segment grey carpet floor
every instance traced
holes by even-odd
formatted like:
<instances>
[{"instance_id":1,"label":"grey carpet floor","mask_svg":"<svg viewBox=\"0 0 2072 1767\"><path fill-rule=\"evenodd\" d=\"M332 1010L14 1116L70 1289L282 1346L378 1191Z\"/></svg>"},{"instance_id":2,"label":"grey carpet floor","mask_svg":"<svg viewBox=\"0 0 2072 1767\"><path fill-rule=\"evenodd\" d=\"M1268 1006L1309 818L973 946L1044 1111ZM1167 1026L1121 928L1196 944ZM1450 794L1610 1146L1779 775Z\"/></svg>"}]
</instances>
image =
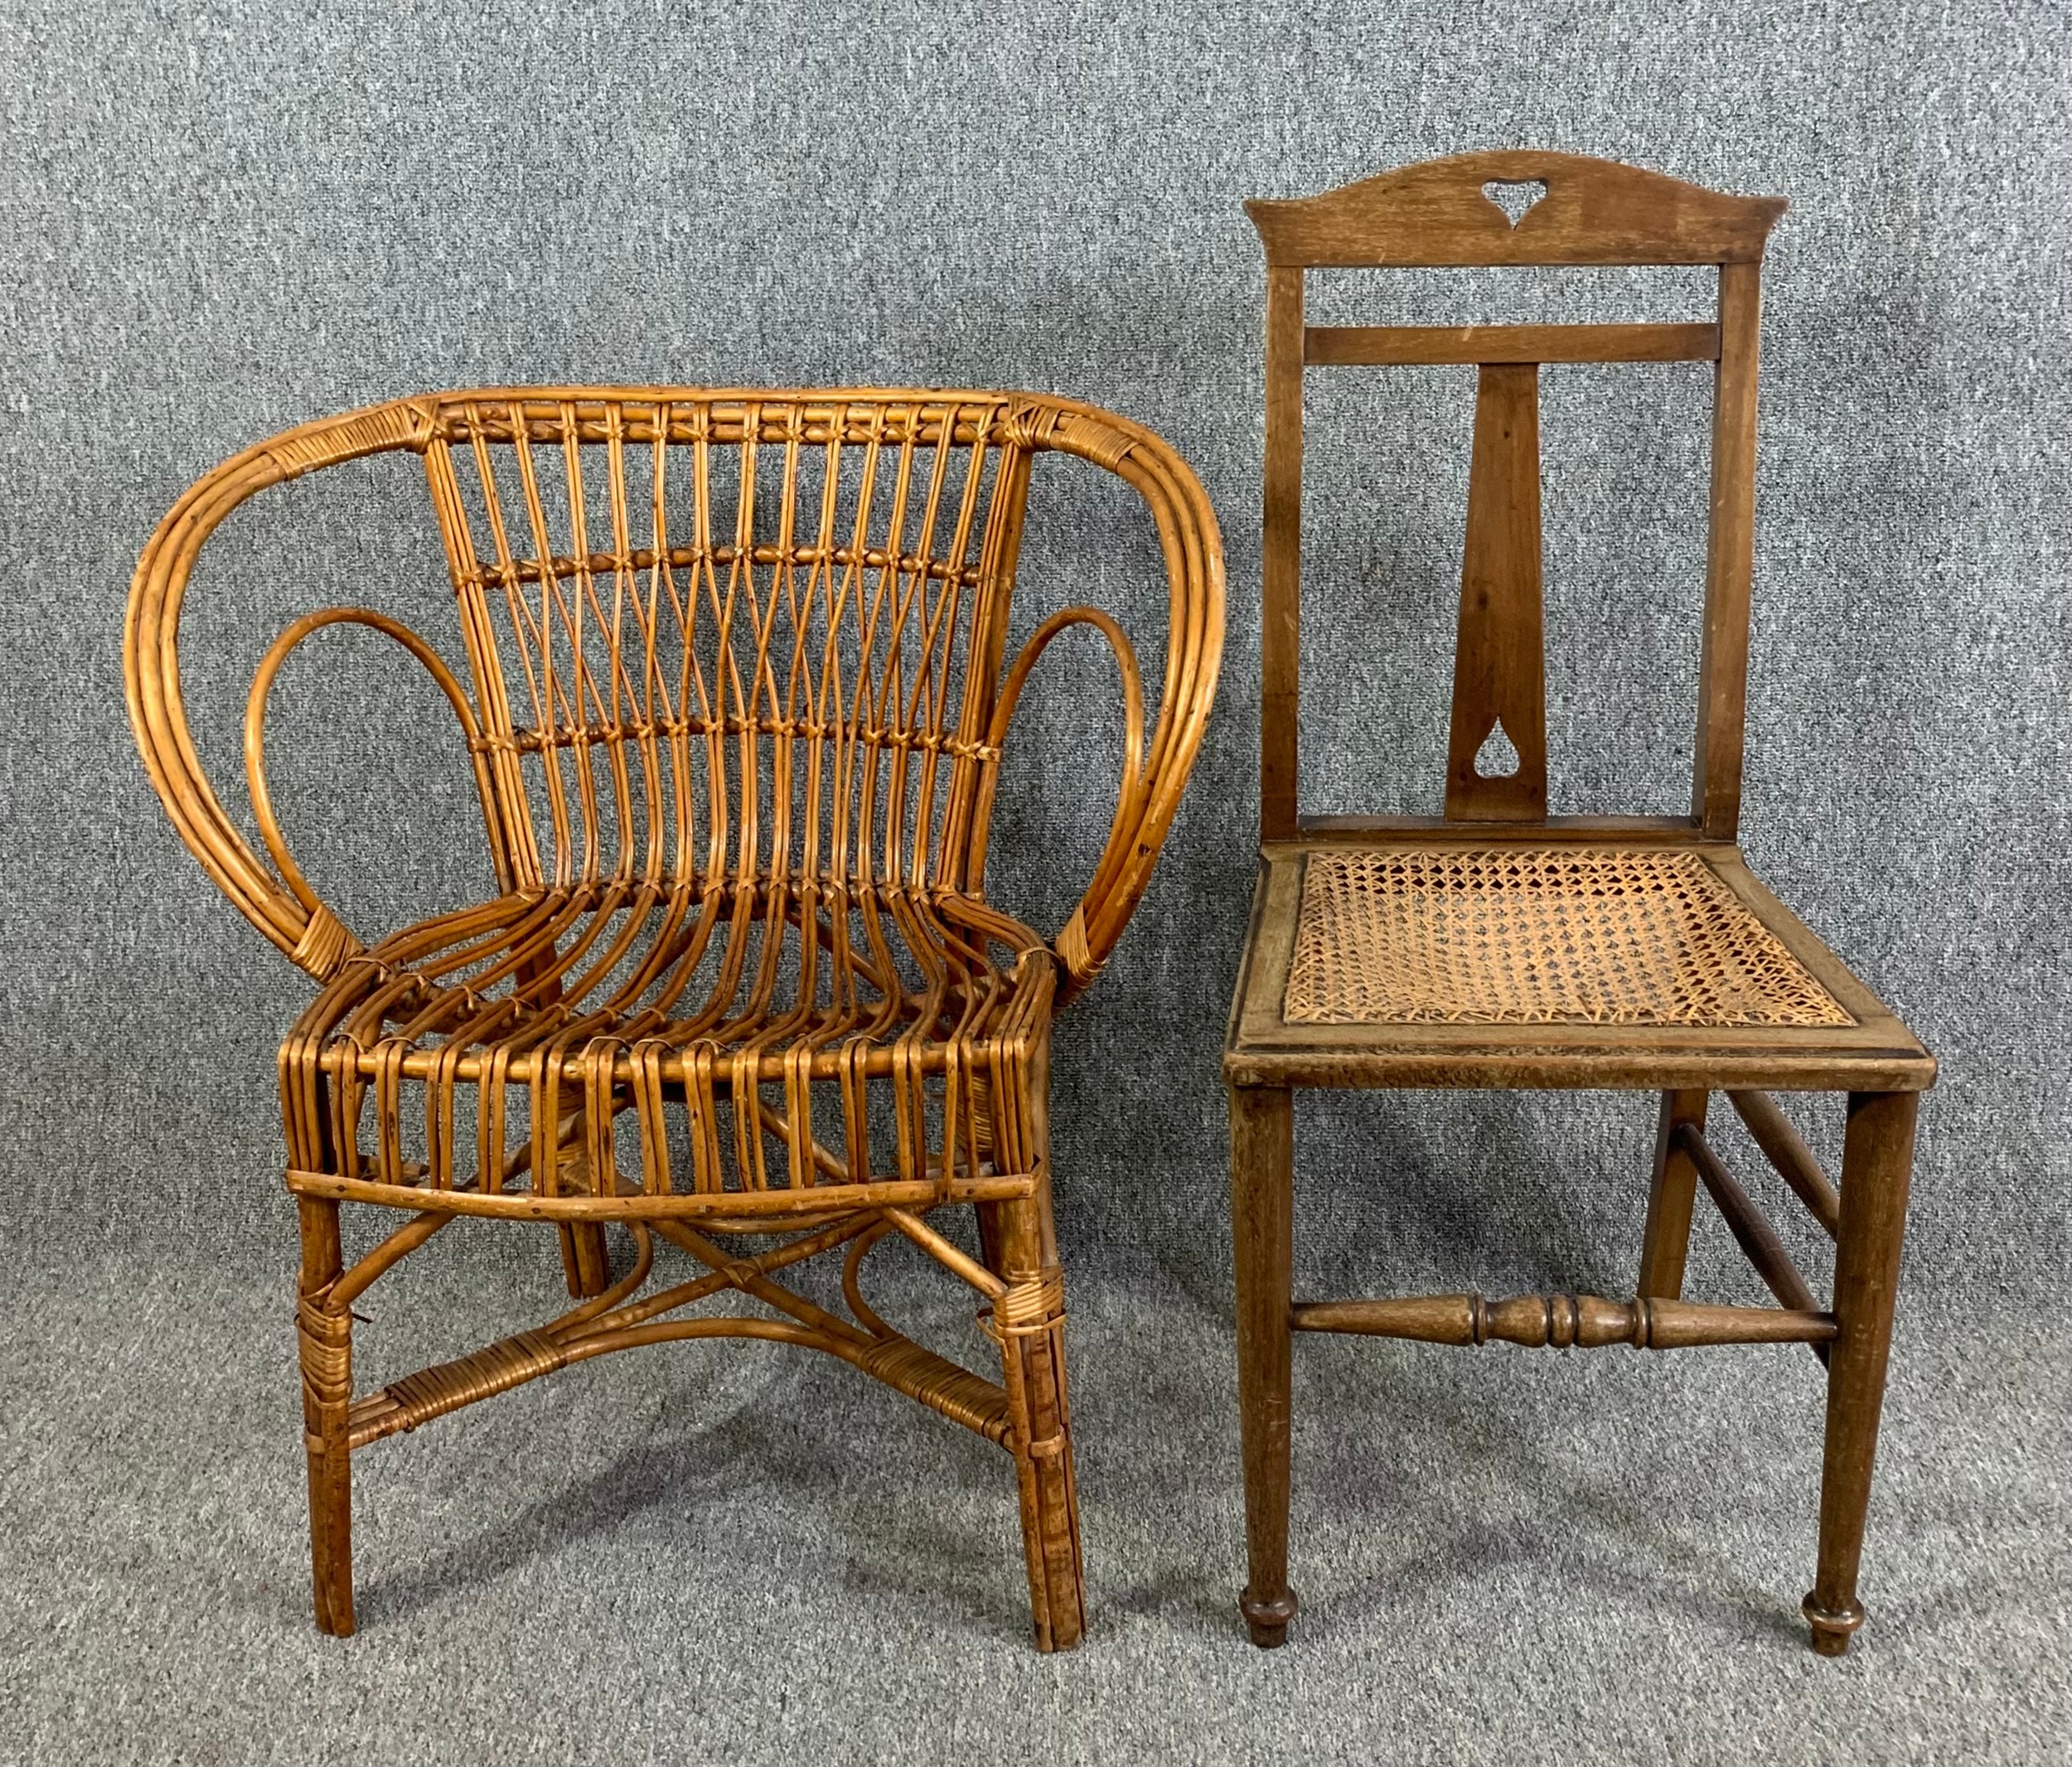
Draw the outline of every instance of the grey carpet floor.
<instances>
[{"instance_id":1,"label":"grey carpet floor","mask_svg":"<svg viewBox=\"0 0 2072 1767\"><path fill-rule=\"evenodd\" d=\"M2068 1732L2066 1315L2007 1296L1973 1324L1920 1312L1902 1318L1864 1581L1872 1621L1845 1663L1814 1658L1795 1610L1813 1558L1820 1385L1803 1351L1539 1356L1308 1340L1298 1345L1296 1564L1306 1611L1285 1651L1254 1653L1232 1612L1242 1538L1227 1319L1167 1289L1092 1278L1073 1291L1072 1346L1092 1634L1077 1653L1046 1660L1030 1649L1006 1460L839 1365L780 1348L675 1345L588 1364L356 1458L360 1636L326 1640L310 1624L286 1277L91 1254L68 1270L17 1251L5 1275L16 1326L0 1346L0 1756L36 1760L1135 1761L2043 1762L2065 1760ZM364 1301L362 1385L554 1310L553 1266L505 1266L463 1250L418 1260ZM886 1290L952 1351L980 1348L958 1298L894 1267Z\"/></svg>"}]
</instances>

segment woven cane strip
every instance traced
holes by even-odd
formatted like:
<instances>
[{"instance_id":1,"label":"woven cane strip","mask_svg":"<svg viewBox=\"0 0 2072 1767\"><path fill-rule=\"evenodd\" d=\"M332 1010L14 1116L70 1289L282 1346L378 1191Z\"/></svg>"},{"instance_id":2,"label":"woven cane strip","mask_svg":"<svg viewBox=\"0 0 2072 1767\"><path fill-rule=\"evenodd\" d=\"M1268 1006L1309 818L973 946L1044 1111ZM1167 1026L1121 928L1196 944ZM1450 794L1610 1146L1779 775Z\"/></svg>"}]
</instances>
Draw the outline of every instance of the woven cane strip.
<instances>
[{"instance_id":1,"label":"woven cane strip","mask_svg":"<svg viewBox=\"0 0 2072 1767\"><path fill-rule=\"evenodd\" d=\"M873 1376L975 1432L998 1442L1005 1437L1008 1423L1002 1390L909 1339L897 1337L883 1341L862 1358L862 1364Z\"/></svg>"},{"instance_id":2,"label":"woven cane strip","mask_svg":"<svg viewBox=\"0 0 2072 1767\"><path fill-rule=\"evenodd\" d=\"M522 1384L565 1364L568 1356L561 1345L540 1333L525 1331L457 1360L419 1371L390 1384L384 1392L396 1408L409 1416L407 1428Z\"/></svg>"},{"instance_id":3,"label":"woven cane strip","mask_svg":"<svg viewBox=\"0 0 2072 1767\"><path fill-rule=\"evenodd\" d=\"M361 947L348 930L336 919L329 908L319 903L291 956L293 962L319 980L328 980L347 957L357 954Z\"/></svg>"},{"instance_id":4,"label":"woven cane strip","mask_svg":"<svg viewBox=\"0 0 2072 1767\"><path fill-rule=\"evenodd\" d=\"M1063 1270L1053 1268L1042 1275L1013 1284L994 1303L991 1321L997 1330L1005 1333L1042 1332L1061 1322L1063 1315Z\"/></svg>"},{"instance_id":5,"label":"woven cane strip","mask_svg":"<svg viewBox=\"0 0 2072 1767\"><path fill-rule=\"evenodd\" d=\"M1308 861L1295 951L1282 1009L1286 1022L1315 1024L1557 1024L1839 1026L1856 1022L1695 853L1605 848L1466 849L1430 847L1315 851Z\"/></svg>"},{"instance_id":6,"label":"woven cane strip","mask_svg":"<svg viewBox=\"0 0 2072 1767\"><path fill-rule=\"evenodd\" d=\"M329 1311L307 1296L298 1304L298 1322L305 1389L312 1402L319 1408L345 1405L351 1398L351 1318L344 1313Z\"/></svg>"},{"instance_id":7,"label":"woven cane strip","mask_svg":"<svg viewBox=\"0 0 2072 1767\"><path fill-rule=\"evenodd\" d=\"M266 452L289 479L336 462L402 445L421 448L431 433L432 417L428 409L418 404L398 403L374 408L345 419L307 427L276 438L266 445Z\"/></svg>"}]
</instances>

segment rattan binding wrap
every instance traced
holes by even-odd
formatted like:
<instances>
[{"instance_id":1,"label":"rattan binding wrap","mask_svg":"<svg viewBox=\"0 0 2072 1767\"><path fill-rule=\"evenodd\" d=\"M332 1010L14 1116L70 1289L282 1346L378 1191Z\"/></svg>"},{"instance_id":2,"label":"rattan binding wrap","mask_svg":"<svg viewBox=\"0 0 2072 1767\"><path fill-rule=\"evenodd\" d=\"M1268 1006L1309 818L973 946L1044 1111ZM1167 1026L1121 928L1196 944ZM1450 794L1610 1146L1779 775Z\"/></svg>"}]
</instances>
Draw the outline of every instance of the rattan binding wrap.
<instances>
[{"instance_id":1,"label":"rattan binding wrap","mask_svg":"<svg viewBox=\"0 0 2072 1767\"><path fill-rule=\"evenodd\" d=\"M1310 857L1283 1011L1288 1023L1842 1026L1855 1022L1697 854L1609 847L1471 848L1436 845L1316 851Z\"/></svg>"}]
</instances>

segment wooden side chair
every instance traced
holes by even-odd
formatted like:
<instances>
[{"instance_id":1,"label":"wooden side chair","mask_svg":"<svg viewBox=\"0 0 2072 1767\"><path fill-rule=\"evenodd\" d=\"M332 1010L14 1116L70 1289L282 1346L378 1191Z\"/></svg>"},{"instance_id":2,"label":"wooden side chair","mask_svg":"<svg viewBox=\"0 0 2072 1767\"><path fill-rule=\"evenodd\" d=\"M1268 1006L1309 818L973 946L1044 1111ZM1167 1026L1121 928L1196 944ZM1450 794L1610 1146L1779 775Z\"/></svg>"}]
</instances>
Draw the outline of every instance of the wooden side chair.
<instances>
[{"instance_id":1,"label":"wooden side chair","mask_svg":"<svg viewBox=\"0 0 2072 1767\"><path fill-rule=\"evenodd\" d=\"M1749 871L1737 847L1751 569L1760 260L1784 201L1722 195L1633 167L1558 153L1471 154L1406 167L1305 200L1249 203L1267 259L1261 873L1226 1046L1250 1578L1240 1605L1256 1644L1280 1644L1297 1604L1287 1581L1291 1331L1343 1331L1446 1343L1646 1347L1805 1343L1828 1368L1817 1576L1803 1606L1817 1651L1839 1655L1863 1619L1857 1580L1888 1348L1919 1094L1935 1070L1925 1049ZM1635 1295L1292 1301L1292 1092L1298 1087L1648 1089L1660 1093L1659 1127ZM1537 385L1542 363L1714 362L1708 546L1691 814L1663 818L1547 815ZM1473 365L1478 377L1443 817L1313 817L1298 813L1297 706L1304 370L1395 364ZM1305 272L1314 267L1718 265L1716 323L1315 327L1305 325ZM1771 1227L1705 1137L1708 1099L1723 1090L1781 1176L1837 1244L1833 1300L1823 1310ZM1698 1305L1681 1295L1695 1191L1701 1181L1779 1305L1756 1309ZM1847 1092L1846 1149L1838 1194L1769 1095L1775 1090ZM1491 763L1499 727L1516 754L1509 770ZM1517 220L1498 196L1533 199Z\"/></svg>"},{"instance_id":2,"label":"wooden side chair","mask_svg":"<svg viewBox=\"0 0 2072 1767\"><path fill-rule=\"evenodd\" d=\"M673 1339L747 1337L825 1351L1008 1450L1014 1468L1038 1647L1072 1646L1085 1619L1046 1114L1052 1013L1094 980L1145 889L1204 730L1221 654L1222 564L1216 521L1193 475L1160 438L1121 418L1059 399L990 393L561 388L471 392L408 399L299 427L207 474L172 509L142 557L128 611L128 703L149 773L181 835L232 903L320 986L279 1056L289 1187L300 1210L299 1336L317 1625L351 1634L351 1456L381 1439L588 1358ZM447 740L473 770L496 888L491 899L362 943L323 903L291 856L267 793L264 729L269 688L291 651L341 622L382 632L428 670L455 714ZM220 806L185 727L176 643L183 594L198 549L228 513L257 491L335 463L395 450L420 455L450 567L468 680L408 626L356 607L311 612L280 634L252 683L244 741L258 850ZM986 832L1015 709L1051 641L1084 624L1114 649L1126 756L1110 836L1082 901L1048 939L986 900ZM369 1286L462 1215L554 1233L574 1306L539 1326L370 1392L353 1390L353 1305ZM1075 605L1044 619L1009 660L1009 617L1032 460L1047 452L1089 460L1134 487L1154 516L1170 590L1162 689L1151 730L1132 642L1108 612ZM985 1379L905 1336L871 1308L859 1279L867 1252L897 1233L978 1293L1002 1376ZM836 1259L846 1319L788 1285L795 1266ZM396 1221L373 1250L348 1259L340 1226L346 1203ZM928 1218L956 1204L975 1209L979 1256ZM688 1254L689 1267L653 1280L656 1239Z\"/></svg>"}]
</instances>

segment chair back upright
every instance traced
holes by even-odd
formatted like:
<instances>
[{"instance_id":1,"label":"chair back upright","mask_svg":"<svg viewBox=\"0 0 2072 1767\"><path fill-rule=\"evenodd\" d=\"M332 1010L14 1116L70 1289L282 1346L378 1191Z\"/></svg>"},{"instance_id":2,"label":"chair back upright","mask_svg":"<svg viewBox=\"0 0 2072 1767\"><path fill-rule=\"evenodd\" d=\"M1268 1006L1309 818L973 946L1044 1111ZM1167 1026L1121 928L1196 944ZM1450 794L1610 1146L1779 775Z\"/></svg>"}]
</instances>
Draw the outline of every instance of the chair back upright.
<instances>
[{"instance_id":1,"label":"chair back upright","mask_svg":"<svg viewBox=\"0 0 2072 1767\"><path fill-rule=\"evenodd\" d=\"M125 652L131 717L148 768L181 835L236 906L303 969L327 981L360 946L295 867L265 795L263 764L266 694L284 656L317 629L347 620L376 626L433 672L465 728L501 893L563 894L629 922L694 899L746 924L819 926L839 943L852 913L914 915L983 897L989 822L1015 707L1047 646L1064 630L1091 625L1117 662L1125 756L1107 840L1081 902L1051 941L1068 998L1096 976L1145 888L1204 732L1221 654L1221 537L1200 484L1167 443L1124 418L1048 395L933 390L711 390L691 387L527 387L409 398L303 425L248 448L202 477L168 513L141 558L130 595ZM269 651L247 712L246 769L265 858L225 815L186 732L177 651L181 612L195 558L229 512L262 489L349 461L401 450L421 455L445 545L472 680L465 689L421 637L371 609L334 608L303 617ZM1009 658L1009 618L1033 458L1043 453L1075 457L1116 475L1145 500L1163 554L1169 617L1155 712L1129 635L1106 610L1078 605L1053 612Z\"/></svg>"},{"instance_id":2,"label":"chair back upright","mask_svg":"<svg viewBox=\"0 0 2072 1767\"><path fill-rule=\"evenodd\" d=\"M1446 821L1543 825L1548 821L1537 390L1542 363L1710 361L1716 364L1706 584L1690 826L1701 839L1733 841L1738 830L1751 574L1760 260L1769 232L1787 206L1783 199L1724 195L1634 167L1566 153L1496 151L1423 162L1304 199L1247 203L1267 255L1261 738L1261 840L1300 835L1297 737L1304 373L1308 367L1450 363L1476 366L1478 380L1445 792ZM1713 323L1311 327L1305 320L1305 274L1310 269L1692 265L1718 266L1718 312ZM1510 773L1480 771L1476 758L1499 726L1518 758ZM1516 218L1498 196L1538 195Z\"/></svg>"}]
</instances>

